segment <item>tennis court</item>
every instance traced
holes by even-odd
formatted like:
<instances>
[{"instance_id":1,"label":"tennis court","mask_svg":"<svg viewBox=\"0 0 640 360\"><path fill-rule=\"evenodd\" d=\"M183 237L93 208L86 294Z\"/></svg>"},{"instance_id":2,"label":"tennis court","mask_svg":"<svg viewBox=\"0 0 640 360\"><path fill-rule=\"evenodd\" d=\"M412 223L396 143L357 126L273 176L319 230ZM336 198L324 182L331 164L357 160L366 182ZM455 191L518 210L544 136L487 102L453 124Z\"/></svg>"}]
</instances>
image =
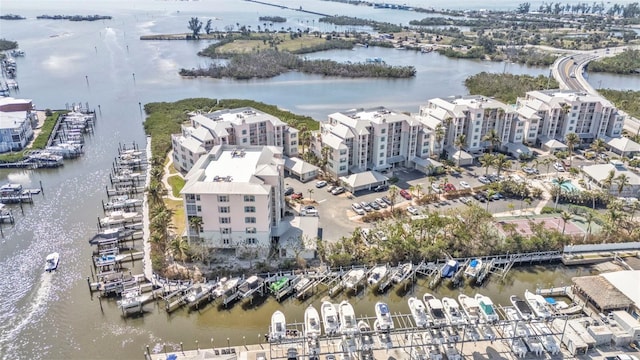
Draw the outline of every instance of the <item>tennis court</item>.
<instances>
[{"instance_id":1,"label":"tennis court","mask_svg":"<svg viewBox=\"0 0 640 360\"><path fill-rule=\"evenodd\" d=\"M516 226L516 231L523 235L531 235L533 232L529 223L531 221L535 223L543 223L545 228L550 229L555 229L561 232L564 225L563 220L559 217L553 217L551 218L521 219L505 220L497 222L502 233L506 235L510 231L505 231L504 226L506 224L512 224ZM570 221L567 221L565 228L565 234L569 235L584 234L584 231Z\"/></svg>"}]
</instances>

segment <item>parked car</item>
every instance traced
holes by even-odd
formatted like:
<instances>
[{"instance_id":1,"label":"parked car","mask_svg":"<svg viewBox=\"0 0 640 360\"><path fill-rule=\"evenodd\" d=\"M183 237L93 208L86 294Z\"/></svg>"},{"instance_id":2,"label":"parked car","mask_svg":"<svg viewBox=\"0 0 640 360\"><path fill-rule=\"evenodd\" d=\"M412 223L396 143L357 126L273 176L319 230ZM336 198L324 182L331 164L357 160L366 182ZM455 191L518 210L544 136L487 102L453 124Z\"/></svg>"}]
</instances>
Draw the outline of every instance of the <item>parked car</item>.
<instances>
[{"instance_id":1,"label":"parked car","mask_svg":"<svg viewBox=\"0 0 640 360\"><path fill-rule=\"evenodd\" d=\"M458 200L464 204L468 205L472 200L470 199L472 198L466 197L462 197Z\"/></svg>"},{"instance_id":2,"label":"parked car","mask_svg":"<svg viewBox=\"0 0 640 360\"><path fill-rule=\"evenodd\" d=\"M386 202L381 198L376 198L375 201L381 208L386 208L388 206Z\"/></svg>"},{"instance_id":3,"label":"parked car","mask_svg":"<svg viewBox=\"0 0 640 360\"><path fill-rule=\"evenodd\" d=\"M322 180L321 181L317 181L315 185L317 189L318 188L321 188L327 185L327 182Z\"/></svg>"},{"instance_id":4,"label":"parked car","mask_svg":"<svg viewBox=\"0 0 640 360\"><path fill-rule=\"evenodd\" d=\"M432 188L435 193L442 193L442 189L441 189L439 184L434 183L434 184L431 185Z\"/></svg>"},{"instance_id":5,"label":"parked car","mask_svg":"<svg viewBox=\"0 0 640 360\"><path fill-rule=\"evenodd\" d=\"M303 199L303 196L302 192L296 192L291 195L291 199L297 200L298 199Z\"/></svg>"},{"instance_id":6,"label":"parked car","mask_svg":"<svg viewBox=\"0 0 640 360\"><path fill-rule=\"evenodd\" d=\"M386 235L385 235L383 231L380 230L375 233L375 234L377 238L381 241L387 241L388 239Z\"/></svg>"},{"instance_id":7,"label":"parked car","mask_svg":"<svg viewBox=\"0 0 640 360\"><path fill-rule=\"evenodd\" d=\"M319 214L317 209L313 206L310 205L303 208L302 207L301 214L303 216L318 216Z\"/></svg>"},{"instance_id":8,"label":"parked car","mask_svg":"<svg viewBox=\"0 0 640 360\"><path fill-rule=\"evenodd\" d=\"M383 185L379 185L374 188L375 193L376 192L380 192L385 191L389 189L389 186L385 184Z\"/></svg>"},{"instance_id":9,"label":"parked car","mask_svg":"<svg viewBox=\"0 0 640 360\"><path fill-rule=\"evenodd\" d=\"M286 187L288 188L285 188L284 195L287 196L292 195L294 192L294 188L290 187Z\"/></svg>"},{"instance_id":10,"label":"parked car","mask_svg":"<svg viewBox=\"0 0 640 360\"><path fill-rule=\"evenodd\" d=\"M407 200L411 200L412 198L411 194L406 190L405 189L401 189L399 193L401 196Z\"/></svg>"},{"instance_id":11,"label":"parked car","mask_svg":"<svg viewBox=\"0 0 640 360\"><path fill-rule=\"evenodd\" d=\"M486 200L484 196L480 193L476 193L474 196L475 199L481 202L485 202Z\"/></svg>"},{"instance_id":12,"label":"parked car","mask_svg":"<svg viewBox=\"0 0 640 360\"><path fill-rule=\"evenodd\" d=\"M383 196L381 199L388 205L390 205L388 206L392 205L392 201L386 196Z\"/></svg>"},{"instance_id":13,"label":"parked car","mask_svg":"<svg viewBox=\"0 0 640 360\"><path fill-rule=\"evenodd\" d=\"M608 159L608 155L605 153L600 153L599 156L602 160L606 160Z\"/></svg>"},{"instance_id":14,"label":"parked car","mask_svg":"<svg viewBox=\"0 0 640 360\"><path fill-rule=\"evenodd\" d=\"M472 187L465 181L461 181L459 184L462 188L469 189Z\"/></svg>"},{"instance_id":15,"label":"parked car","mask_svg":"<svg viewBox=\"0 0 640 360\"><path fill-rule=\"evenodd\" d=\"M503 195L498 192L494 193L496 194L493 194L491 198L494 200L499 200L503 198Z\"/></svg>"},{"instance_id":16,"label":"parked car","mask_svg":"<svg viewBox=\"0 0 640 360\"><path fill-rule=\"evenodd\" d=\"M381 207L377 202L373 201L369 203L369 206L375 210L380 210L381 208Z\"/></svg>"},{"instance_id":17,"label":"parked car","mask_svg":"<svg viewBox=\"0 0 640 360\"><path fill-rule=\"evenodd\" d=\"M364 201L360 203L360 204L365 211L369 212L373 211L373 209L368 202L364 202Z\"/></svg>"},{"instance_id":18,"label":"parked car","mask_svg":"<svg viewBox=\"0 0 640 360\"><path fill-rule=\"evenodd\" d=\"M407 211L412 215L418 215L420 212L416 207L410 206L408 208L407 206Z\"/></svg>"},{"instance_id":19,"label":"parked car","mask_svg":"<svg viewBox=\"0 0 640 360\"><path fill-rule=\"evenodd\" d=\"M334 185L331 185L327 187L327 191L330 192L331 192L338 187Z\"/></svg>"},{"instance_id":20,"label":"parked car","mask_svg":"<svg viewBox=\"0 0 640 360\"><path fill-rule=\"evenodd\" d=\"M478 179L478 181L484 184L489 184L491 181L485 176L480 176Z\"/></svg>"},{"instance_id":21,"label":"parked car","mask_svg":"<svg viewBox=\"0 0 640 360\"><path fill-rule=\"evenodd\" d=\"M560 163L557 162L553 164L554 169L559 172L563 172L565 171L564 166Z\"/></svg>"},{"instance_id":22,"label":"parked car","mask_svg":"<svg viewBox=\"0 0 640 360\"><path fill-rule=\"evenodd\" d=\"M529 175L537 174L538 172L538 170L534 168L529 167L525 167L521 169L524 170L522 171Z\"/></svg>"},{"instance_id":23,"label":"parked car","mask_svg":"<svg viewBox=\"0 0 640 360\"><path fill-rule=\"evenodd\" d=\"M337 195L341 194L345 192L345 189L342 187L338 187L334 188L331 192L333 195Z\"/></svg>"},{"instance_id":24,"label":"parked car","mask_svg":"<svg viewBox=\"0 0 640 360\"><path fill-rule=\"evenodd\" d=\"M365 213L365 211L359 203L353 203L351 207L357 215L364 215Z\"/></svg>"},{"instance_id":25,"label":"parked car","mask_svg":"<svg viewBox=\"0 0 640 360\"><path fill-rule=\"evenodd\" d=\"M445 185L444 183L444 191L446 192L455 191L456 189L454 185L450 183L446 183Z\"/></svg>"}]
</instances>

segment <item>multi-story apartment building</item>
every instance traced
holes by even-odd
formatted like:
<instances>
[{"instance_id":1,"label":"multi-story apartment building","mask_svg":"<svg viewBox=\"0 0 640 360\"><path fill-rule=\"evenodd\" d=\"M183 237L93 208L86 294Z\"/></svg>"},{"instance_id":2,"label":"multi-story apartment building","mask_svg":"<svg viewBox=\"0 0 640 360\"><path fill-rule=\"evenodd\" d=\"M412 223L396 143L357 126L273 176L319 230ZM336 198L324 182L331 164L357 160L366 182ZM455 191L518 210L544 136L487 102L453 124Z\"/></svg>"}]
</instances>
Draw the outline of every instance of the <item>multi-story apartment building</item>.
<instances>
[{"instance_id":1,"label":"multi-story apartment building","mask_svg":"<svg viewBox=\"0 0 640 360\"><path fill-rule=\"evenodd\" d=\"M597 138L602 138L606 136L614 138L622 135L624 118L618 111L611 102L600 96L571 90L559 90L532 91L527 93L525 97L518 99L516 107L519 117L525 121L525 142L543 146L548 140L556 140L563 142L567 134L575 133L581 138L581 145L587 145Z\"/></svg>"},{"instance_id":2,"label":"multi-story apartment building","mask_svg":"<svg viewBox=\"0 0 640 360\"><path fill-rule=\"evenodd\" d=\"M359 109L330 114L327 121L321 124L320 135L312 145L312 149L319 157L323 157L322 148L328 148L326 171L335 178L368 170L383 171L398 166L414 167L416 161L428 158L431 138L431 131L425 131L419 121L408 115L381 107L369 109Z\"/></svg>"},{"instance_id":3,"label":"multi-story apartment building","mask_svg":"<svg viewBox=\"0 0 640 360\"><path fill-rule=\"evenodd\" d=\"M175 168L182 172L187 172L201 156L209 152L216 145L230 145L245 146L254 145L277 146L282 148L285 155L289 157L294 157L298 155L298 130L289 126L278 118L252 108L246 107L242 108L221 110L205 114L193 114L190 118L189 123L182 125L181 133L172 135L173 160Z\"/></svg>"},{"instance_id":4,"label":"multi-story apartment building","mask_svg":"<svg viewBox=\"0 0 640 360\"><path fill-rule=\"evenodd\" d=\"M450 159L458 150L455 145L459 135L465 135L465 140L462 149L469 154L476 155L481 153L492 146L490 142L482 139L492 130L496 130L501 147L505 148L512 144L522 144L524 127L523 122L519 120L513 108L497 100L476 95L429 99L427 104L421 107L417 117L425 126L435 133L439 126L441 135L435 136L431 151L438 154L445 150Z\"/></svg>"},{"instance_id":5,"label":"multi-story apartment building","mask_svg":"<svg viewBox=\"0 0 640 360\"><path fill-rule=\"evenodd\" d=\"M272 146L251 146L217 145L197 160L185 177L186 183L181 192L185 208L185 215L189 225L191 217L199 217L201 221L199 237L203 240L205 245L211 248L236 250L236 254L248 253L258 257L265 257L268 253L272 239L278 236L285 206L283 191L284 171L284 160L280 148Z\"/></svg>"},{"instance_id":6,"label":"multi-story apartment building","mask_svg":"<svg viewBox=\"0 0 640 360\"><path fill-rule=\"evenodd\" d=\"M0 153L12 151L20 151L25 147L34 136L33 127L37 125L37 119L36 114L33 110L33 105L31 100L27 99L16 99L9 97L0 98Z\"/></svg>"}]
</instances>

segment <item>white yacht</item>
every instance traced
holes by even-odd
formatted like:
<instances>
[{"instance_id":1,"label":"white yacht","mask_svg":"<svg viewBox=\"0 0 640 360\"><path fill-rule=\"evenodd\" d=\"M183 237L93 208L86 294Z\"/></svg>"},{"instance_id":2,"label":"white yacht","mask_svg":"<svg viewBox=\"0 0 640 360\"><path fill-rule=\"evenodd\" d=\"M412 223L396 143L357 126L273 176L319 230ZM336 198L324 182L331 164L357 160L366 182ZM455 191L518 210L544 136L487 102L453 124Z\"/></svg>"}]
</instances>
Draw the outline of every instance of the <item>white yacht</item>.
<instances>
[{"instance_id":1,"label":"white yacht","mask_svg":"<svg viewBox=\"0 0 640 360\"><path fill-rule=\"evenodd\" d=\"M213 292L216 297L227 296L233 294L236 290L241 280L238 276L230 279L222 278L219 284Z\"/></svg>"},{"instance_id":2,"label":"white yacht","mask_svg":"<svg viewBox=\"0 0 640 360\"><path fill-rule=\"evenodd\" d=\"M515 321L515 323L510 324L512 331L515 331L516 336L522 339L529 350L537 356L541 355L544 351L544 348L541 342L530 327L523 321L517 309L509 307L510 308L505 308L505 313L506 317L510 320Z\"/></svg>"},{"instance_id":3,"label":"white yacht","mask_svg":"<svg viewBox=\"0 0 640 360\"><path fill-rule=\"evenodd\" d=\"M206 283L201 283L192 286L187 293L184 298L187 303L189 307L194 307L198 306L201 301L211 293L214 288L214 284Z\"/></svg>"},{"instance_id":4,"label":"white yacht","mask_svg":"<svg viewBox=\"0 0 640 360\"><path fill-rule=\"evenodd\" d=\"M125 316L133 314L138 314L143 312L143 307L144 303L148 300L150 295L142 295L139 288L136 287L123 292L121 300L118 301L117 304L120 308Z\"/></svg>"},{"instance_id":5,"label":"white yacht","mask_svg":"<svg viewBox=\"0 0 640 360\"><path fill-rule=\"evenodd\" d=\"M410 297L408 300L408 304L413 318L415 322L417 327L427 327L428 323L428 317L424 303L419 299L415 297Z\"/></svg>"},{"instance_id":6,"label":"white yacht","mask_svg":"<svg viewBox=\"0 0 640 360\"><path fill-rule=\"evenodd\" d=\"M321 307L321 312L323 321L324 329L326 335L331 335L335 334L338 330L340 325L337 311L335 307L331 302L327 301L323 301Z\"/></svg>"},{"instance_id":7,"label":"white yacht","mask_svg":"<svg viewBox=\"0 0 640 360\"><path fill-rule=\"evenodd\" d=\"M388 272L388 267L385 265L381 265L374 267L371 271L369 276L367 280L369 286L375 286L383 279L387 276Z\"/></svg>"},{"instance_id":8,"label":"white yacht","mask_svg":"<svg viewBox=\"0 0 640 360\"><path fill-rule=\"evenodd\" d=\"M316 337L321 335L321 331L320 318L318 312L313 305L309 305L305 311L304 318L305 324L304 333L305 337Z\"/></svg>"},{"instance_id":9,"label":"white yacht","mask_svg":"<svg viewBox=\"0 0 640 360\"><path fill-rule=\"evenodd\" d=\"M543 346L546 350L548 352L552 355L558 354L561 350L553 335L552 331L548 328L546 324L542 322L531 322L530 325L535 333L539 336Z\"/></svg>"},{"instance_id":10,"label":"white yacht","mask_svg":"<svg viewBox=\"0 0 640 360\"><path fill-rule=\"evenodd\" d=\"M343 300L339 305L340 328L340 332L344 335L349 335L357 333L358 331L357 323L353 307L347 300Z\"/></svg>"},{"instance_id":11,"label":"white yacht","mask_svg":"<svg viewBox=\"0 0 640 360\"><path fill-rule=\"evenodd\" d=\"M443 308L444 306L445 313L451 325L462 325L466 323L466 321L457 301L454 298L444 297L442 300Z\"/></svg>"},{"instance_id":12,"label":"white yacht","mask_svg":"<svg viewBox=\"0 0 640 360\"><path fill-rule=\"evenodd\" d=\"M474 296L480 308L480 312L484 318L488 322L495 322L499 320L499 317L495 310L494 304L490 298L478 293Z\"/></svg>"},{"instance_id":13,"label":"white yacht","mask_svg":"<svg viewBox=\"0 0 640 360\"><path fill-rule=\"evenodd\" d=\"M477 323L481 320L480 315L480 311L478 303L475 299L463 294L458 295L458 300L470 323Z\"/></svg>"},{"instance_id":14,"label":"white yacht","mask_svg":"<svg viewBox=\"0 0 640 360\"><path fill-rule=\"evenodd\" d=\"M276 311L272 314L271 321L271 326L270 330L269 341L278 341L284 339L286 336L286 321L284 313L280 311Z\"/></svg>"},{"instance_id":15,"label":"white yacht","mask_svg":"<svg viewBox=\"0 0 640 360\"><path fill-rule=\"evenodd\" d=\"M478 274L482 268L483 264L482 260L480 259L472 259L469 263L465 270L465 275L471 278L475 278Z\"/></svg>"},{"instance_id":16,"label":"white yacht","mask_svg":"<svg viewBox=\"0 0 640 360\"><path fill-rule=\"evenodd\" d=\"M523 320L530 320L535 318L535 314L534 314L532 309L526 301L515 295L510 296L510 300L515 309Z\"/></svg>"},{"instance_id":17,"label":"white yacht","mask_svg":"<svg viewBox=\"0 0 640 360\"><path fill-rule=\"evenodd\" d=\"M400 266L398 270L395 274L392 280L393 280L394 283L400 283L406 279L408 278L411 273L413 268L413 264L411 263L407 263L400 265Z\"/></svg>"},{"instance_id":18,"label":"white yacht","mask_svg":"<svg viewBox=\"0 0 640 360\"><path fill-rule=\"evenodd\" d=\"M56 270L58 266L59 262L59 253L55 252L48 255L47 255L45 263L45 270L46 272L50 272Z\"/></svg>"},{"instance_id":19,"label":"white yacht","mask_svg":"<svg viewBox=\"0 0 640 360\"><path fill-rule=\"evenodd\" d=\"M507 340L513 353L518 357L525 357L527 353L527 348L523 341L520 337L516 337L517 333L511 323L506 323L503 328L502 327L505 337L511 338Z\"/></svg>"},{"instance_id":20,"label":"white yacht","mask_svg":"<svg viewBox=\"0 0 640 360\"><path fill-rule=\"evenodd\" d=\"M346 274L343 280L344 285L347 290L355 290L358 285L365 275L365 270L363 269L352 269Z\"/></svg>"},{"instance_id":21,"label":"white yacht","mask_svg":"<svg viewBox=\"0 0 640 360\"><path fill-rule=\"evenodd\" d=\"M434 326L442 326L446 325L447 321L442 302L430 293L425 293L423 296L423 301L429 313L432 322Z\"/></svg>"},{"instance_id":22,"label":"white yacht","mask_svg":"<svg viewBox=\"0 0 640 360\"><path fill-rule=\"evenodd\" d=\"M546 301L543 296L533 293L526 289L525 294L525 299L531 307L533 311L539 318L546 319L550 318L552 314L550 310Z\"/></svg>"},{"instance_id":23,"label":"white yacht","mask_svg":"<svg viewBox=\"0 0 640 360\"><path fill-rule=\"evenodd\" d=\"M375 306L375 310L377 321L378 326L381 326L376 330L390 330L394 328L394 324L387 304L379 301Z\"/></svg>"}]
</instances>

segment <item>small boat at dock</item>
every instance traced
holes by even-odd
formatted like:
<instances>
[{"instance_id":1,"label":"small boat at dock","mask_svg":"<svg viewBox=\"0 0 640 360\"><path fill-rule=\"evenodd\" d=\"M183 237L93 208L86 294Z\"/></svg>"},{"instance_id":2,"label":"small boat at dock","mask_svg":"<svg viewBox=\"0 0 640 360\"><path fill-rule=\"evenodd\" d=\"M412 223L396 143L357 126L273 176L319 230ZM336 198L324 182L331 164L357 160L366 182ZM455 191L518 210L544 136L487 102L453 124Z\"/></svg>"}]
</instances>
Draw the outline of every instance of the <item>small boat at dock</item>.
<instances>
[{"instance_id":1,"label":"small boat at dock","mask_svg":"<svg viewBox=\"0 0 640 360\"><path fill-rule=\"evenodd\" d=\"M122 299L117 302L118 306L122 311L124 316L135 314L139 314L143 312L143 307L145 302L149 300L150 295L142 295L139 288L136 287L131 289L126 290L122 295Z\"/></svg>"},{"instance_id":2,"label":"small boat at dock","mask_svg":"<svg viewBox=\"0 0 640 360\"><path fill-rule=\"evenodd\" d=\"M309 305L305 311L304 318L305 323L304 324L304 333L305 337L311 338L320 336L321 334L320 316L319 316L318 312L313 305Z\"/></svg>"},{"instance_id":3,"label":"small boat at dock","mask_svg":"<svg viewBox=\"0 0 640 360\"><path fill-rule=\"evenodd\" d=\"M388 267L385 265L379 265L381 266L377 266L372 269L368 278L367 281L370 286L374 286L376 285L383 279L387 276L388 272Z\"/></svg>"},{"instance_id":4,"label":"small boat at dock","mask_svg":"<svg viewBox=\"0 0 640 360\"><path fill-rule=\"evenodd\" d=\"M479 323L480 319L480 309L478 303L475 299L463 294L458 295L458 300L467 318L471 324Z\"/></svg>"},{"instance_id":5,"label":"small boat at dock","mask_svg":"<svg viewBox=\"0 0 640 360\"><path fill-rule=\"evenodd\" d=\"M219 283L219 284L213 292L216 298L217 297L225 296L230 295L235 291L239 284L241 279L239 277L235 277L230 279L222 278Z\"/></svg>"},{"instance_id":6,"label":"small boat at dock","mask_svg":"<svg viewBox=\"0 0 640 360\"><path fill-rule=\"evenodd\" d=\"M393 346L393 341L392 341L390 333L386 331L377 330L378 335L377 338L380 347L384 349L391 349ZM374 325L375 330L380 328L378 321L379 320L375 320Z\"/></svg>"},{"instance_id":7,"label":"small boat at dock","mask_svg":"<svg viewBox=\"0 0 640 360\"><path fill-rule=\"evenodd\" d=\"M444 306L445 313L451 325L462 325L466 323L466 321L459 306L457 301L454 298L444 297L442 300L443 308Z\"/></svg>"},{"instance_id":8,"label":"small boat at dock","mask_svg":"<svg viewBox=\"0 0 640 360\"><path fill-rule=\"evenodd\" d=\"M446 325L447 321L442 302L430 293L425 293L423 296L423 301L429 313L432 322L434 326L442 326Z\"/></svg>"},{"instance_id":9,"label":"small boat at dock","mask_svg":"<svg viewBox=\"0 0 640 360\"><path fill-rule=\"evenodd\" d=\"M358 329L355 314L353 307L347 300L343 300L339 305L340 328L340 332L344 335L351 335L357 333Z\"/></svg>"},{"instance_id":10,"label":"small boat at dock","mask_svg":"<svg viewBox=\"0 0 640 360\"><path fill-rule=\"evenodd\" d=\"M523 320L530 320L535 318L536 316L531 308L526 301L515 295L510 296L510 300L515 309Z\"/></svg>"},{"instance_id":11,"label":"small boat at dock","mask_svg":"<svg viewBox=\"0 0 640 360\"><path fill-rule=\"evenodd\" d=\"M197 307L204 299L210 295L212 291L215 287L215 285L210 283L199 283L201 284L196 284L191 287L188 291L184 298L186 302L190 308Z\"/></svg>"},{"instance_id":12,"label":"small boat at dock","mask_svg":"<svg viewBox=\"0 0 640 360\"><path fill-rule=\"evenodd\" d=\"M475 300L476 300L480 308L480 312L486 321L491 323L499 320L499 317L495 310L494 304L490 298L481 294L477 293L475 296Z\"/></svg>"},{"instance_id":13,"label":"small boat at dock","mask_svg":"<svg viewBox=\"0 0 640 360\"><path fill-rule=\"evenodd\" d=\"M457 261L452 259L453 260L448 260L442 268L441 271L441 276L444 278L449 278L453 277L456 272L457 272L459 265Z\"/></svg>"},{"instance_id":14,"label":"small boat at dock","mask_svg":"<svg viewBox=\"0 0 640 360\"><path fill-rule=\"evenodd\" d=\"M442 347L442 351L445 355L448 360L461 360L462 358L457 349L455 343L446 343L441 345Z\"/></svg>"},{"instance_id":15,"label":"small boat at dock","mask_svg":"<svg viewBox=\"0 0 640 360\"><path fill-rule=\"evenodd\" d=\"M371 329L368 323L363 320L358 322L358 328L361 335L360 344L360 348L364 351L368 351L373 349L373 339L371 335Z\"/></svg>"},{"instance_id":16,"label":"small boat at dock","mask_svg":"<svg viewBox=\"0 0 640 360\"><path fill-rule=\"evenodd\" d=\"M45 263L45 271L48 272L54 271L57 269L59 262L59 253L55 252L48 255L47 255Z\"/></svg>"},{"instance_id":17,"label":"small boat at dock","mask_svg":"<svg viewBox=\"0 0 640 360\"><path fill-rule=\"evenodd\" d=\"M424 303L419 299L415 297L409 297L408 302L409 308L417 327L427 327L428 323L428 317Z\"/></svg>"},{"instance_id":18,"label":"small boat at dock","mask_svg":"<svg viewBox=\"0 0 640 360\"><path fill-rule=\"evenodd\" d=\"M472 259L469 263L465 270L465 275L471 278L475 278L478 274L482 268L483 263L481 259Z\"/></svg>"},{"instance_id":19,"label":"small boat at dock","mask_svg":"<svg viewBox=\"0 0 640 360\"><path fill-rule=\"evenodd\" d=\"M378 326L381 326L376 330L391 330L395 327L387 304L379 301L375 306L375 310Z\"/></svg>"},{"instance_id":20,"label":"small boat at dock","mask_svg":"<svg viewBox=\"0 0 640 360\"><path fill-rule=\"evenodd\" d=\"M344 285L347 290L355 290L359 283L361 282L365 275L365 270L363 269L351 269L345 276L343 280Z\"/></svg>"},{"instance_id":21,"label":"small boat at dock","mask_svg":"<svg viewBox=\"0 0 640 360\"><path fill-rule=\"evenodd\" d=\"M271 319L271 326L270 330L269 341L280 341L286 337L286 319L284 313L278 310L273 313Z\"/></svg>"},{"instance_id":22,"label":"small boat at dock","mask_svg":"<svg viewBox=\"0 0 640 360\"><path fill-rule=\"evenodd\" d=\"M544 319L550 318L552 314L550 310L546 301L543 296L533 293L526 289L525 294L525 299L530 306L537 317Z\"/></svg>"},{"instance_id":23,"label":"small boat at dock","mask_svg":"<svg viewBox=\"0 0 640 360\"><path fill-rule=\"evenodd\" d=\"M393 282L397 284L402 282L408 278L411 273L413 269L413 264L411 263L407 263L400 265L400 266L397 273L395 274L393 278Z\"/></svg>"},{"instance_id":24,"label":"small boat at dock","mask_svg":"<svg viewBox=\"0 0 640 360\"><path fill-rule=\"evenodd\" d=\"M336 308L331 302L327 301L323 301L321 307L321 312L323 321L324 329L326 335L331 335L335 334L338 330L340 325Z\"/></svg>"}]
</instances>

